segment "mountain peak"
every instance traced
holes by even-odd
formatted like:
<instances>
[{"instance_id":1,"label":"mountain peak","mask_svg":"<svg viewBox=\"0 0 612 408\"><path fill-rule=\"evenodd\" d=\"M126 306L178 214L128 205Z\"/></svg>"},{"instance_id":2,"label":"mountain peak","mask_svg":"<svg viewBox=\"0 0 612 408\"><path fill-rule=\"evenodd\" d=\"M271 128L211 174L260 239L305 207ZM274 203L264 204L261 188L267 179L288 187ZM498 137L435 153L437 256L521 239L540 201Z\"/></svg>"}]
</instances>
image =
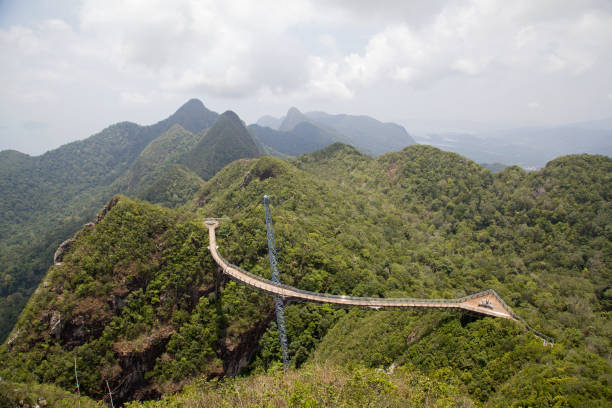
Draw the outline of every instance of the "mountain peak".
<instances>
[{"instance_id":1,"label":"mountain peak","mask_svg":"<svg viewBox=\"0 0 612 408\"><path fill-rule=\"evenodd\" d=\"M285 131L290 131L294 129L297 124L304 122L311 122L308 118L295 107L291 107L288 111L286 116L280 126L278 130Z\"/></svg>"},{"instance_id":2,"label":"mountain peak","mask_svg":"<svg viewBox=\"0 0 612 408\"><path fill-rule=\"evenodd\" d=\"M294 115L302 115L302 112L297 108L293 106L291 107L290 107L287 113L287 116Z\"/></svg>"},{"instance_id":3,"label":"mountain peak","mask_svg":"<svg viewBox=\"0 0 612 408\"><path fill-rule=\"evenodd\" d=\"M167 119L172 123L177 123L184 127L187 130L194 133L199 133L212 125L217 118L218 114L206 108L202 101L194 98L189 100L184 104L172 115Z\"/></svg>"},{"instance_id":4,"label":"mountain peak","mask_svg":"<svg viewBox=\"0 0 612 408\"><path fill-rule=\"evenodd\" d=\"M234 112L230 110L226 110L222 115L220 115L219 119L224 118L229 120L234 121L241 123L242 123L242 121L238 115Z\"/></svg>"},{"instance_id":5,"label":"mountain peak","mask_svg":"<svg viewBox=\"0 0 612 408\"><path fill-rule=\"evenodd\" d=\"M208 109L205 106L202 101L196 98L191 98L193 99L190 99L177 110L177 112L183 111L188 112L196 112Z\"/></svg>"},{"instance_id":6,"label":"mountain peak","mask_svg":"<svg viewBox=\"0 0 612 408\"><path fill-rule=\"evenodd\" d=\"M208 180L222 168L229 163L240 158L250 158L260 156L260 151L258 147L242 121L236 113L232 111L226 111L221 115L204 135L198 143L181 161L186 167L194 172L204 180Z\"/></svg>"}]
</instances>

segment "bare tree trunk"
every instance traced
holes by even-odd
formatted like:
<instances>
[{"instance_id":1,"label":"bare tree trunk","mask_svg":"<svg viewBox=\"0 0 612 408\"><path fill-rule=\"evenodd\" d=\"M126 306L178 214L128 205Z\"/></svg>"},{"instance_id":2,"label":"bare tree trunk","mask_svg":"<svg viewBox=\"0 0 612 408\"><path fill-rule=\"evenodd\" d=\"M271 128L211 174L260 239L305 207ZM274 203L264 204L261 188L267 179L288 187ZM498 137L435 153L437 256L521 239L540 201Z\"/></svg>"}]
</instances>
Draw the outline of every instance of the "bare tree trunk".
<instances>
[{"instance_id":1,"label":"bare tree trunk","mask_svg":"<svg viewBox=\"0 0 612 408\"><path fill-rule=\"evenodd\" d=\"M110 389L108 381L106 379L106 383L109 394L111 406L111 408L115 408L114 407L112 396L112 393Z\"/></svg>"},{"instance_id":2,"label":"bare tree trunk","mask_svg":"<svg viewBox=\"0 0 612 408\"><path fill-rule=\"evenodd\" d=\"M81 407L80 400L80 389L78 379L77 367L76 356L74 359L74 360L75 380L76 378L78 401L78 406L79 408Z\"/></svg>"}]
</instances>

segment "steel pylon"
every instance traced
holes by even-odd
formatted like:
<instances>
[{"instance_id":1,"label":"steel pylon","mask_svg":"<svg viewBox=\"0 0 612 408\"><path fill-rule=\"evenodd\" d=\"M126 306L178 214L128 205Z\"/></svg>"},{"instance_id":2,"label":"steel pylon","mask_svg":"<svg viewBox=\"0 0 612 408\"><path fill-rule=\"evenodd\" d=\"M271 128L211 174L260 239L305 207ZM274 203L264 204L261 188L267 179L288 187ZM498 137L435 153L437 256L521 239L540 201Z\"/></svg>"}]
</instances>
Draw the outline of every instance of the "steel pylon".
<instances>
[{"instance_id":1,"label":"steel pylon","mask_svg":"<svg viewBox=\"0 0 612 408\"><path fill-rule=\"evenodd\" d=\"M271 280L280 285L280 274L278 268L277 255L274 237L272 218L269 206L269 198L266 194L264 198L265 218L267 230L267 239L269 254L271 273ZM274 300L275 310L281 348L282 358L285 370L289 367L289 363L288 342L286 332L286 328L284 316L284 302L281 296L275 295Z\"/></svg>"}]
</instances>

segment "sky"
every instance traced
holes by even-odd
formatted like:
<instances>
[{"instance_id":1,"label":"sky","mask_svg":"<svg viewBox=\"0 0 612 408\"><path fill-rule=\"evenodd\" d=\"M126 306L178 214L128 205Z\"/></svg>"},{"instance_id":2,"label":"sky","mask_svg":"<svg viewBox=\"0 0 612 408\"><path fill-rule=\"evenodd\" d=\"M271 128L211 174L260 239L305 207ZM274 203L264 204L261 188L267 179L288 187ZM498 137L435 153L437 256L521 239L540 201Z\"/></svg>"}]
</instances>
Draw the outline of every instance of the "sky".
<instances>
[{"instance_id":1,"label":"sky","mask_svg":"<svg viewBox=\"0 0 612 408\"><path fill-rule=\"evenodd\" d=\"M463 124L467 127L553 125L612 117L612 0L480 0L466 1L444 0L294 0L290 1L206 0L0 0L0 150L13 149L35 155L96 133L120 120L150 125L170 115L190 98L198 98L213 111L233 110L248 124L266 114L280 117L293 105L301 110L370 115L380 120L402 123L409 132L417 128L441 128L448 124Z\"/></svg>"}]
</instances>

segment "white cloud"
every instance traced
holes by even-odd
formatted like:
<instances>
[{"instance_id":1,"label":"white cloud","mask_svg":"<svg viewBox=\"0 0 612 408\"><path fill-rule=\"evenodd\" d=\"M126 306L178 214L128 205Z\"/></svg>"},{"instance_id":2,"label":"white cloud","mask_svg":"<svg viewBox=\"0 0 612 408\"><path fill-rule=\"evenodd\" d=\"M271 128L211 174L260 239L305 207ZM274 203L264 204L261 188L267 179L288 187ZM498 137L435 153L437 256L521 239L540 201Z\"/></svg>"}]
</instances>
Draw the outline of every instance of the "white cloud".
<instances>
[{"instance_id":1,"label":"white cloud","mask_svg":"<svg viewBox=\"0 0 612 408\"><path fill-rule=\"evenodd\" d=\"M400 23L384 29L371 37L363 52L346 55L343 62L344 71L339 75L350 88L352 83L369 84L388 78L406 82L434 81L453 74L459 74L471 76L486 73L492 69L505 69L536 72L556 72L578 75L586 73L600 60L609 58L608 50L612 48L612 15L586 9L580 10L578 15L566 15L550 19L533 19L532 15L544 12L551 5L537 2L514 2L472 1L458 5L451 2L429 24L416 30L406 23ZM339 61L329 61L330 66L336 67Z\"/></svg>"},{"instance_id":2,"label":"white cloud","mask_svg":"<svg viewBox=\"0 0 612 408\"><path fill-rule=\"evenodd\" d=\"M43 48L39 39L34 33L32 29L21 26L14 26L5 31L0 31L0 41L4 49L11 45L19 49L24 56L34 56L40 54Z\"/></svg>"},{"instance_id":3,"label":"white cloud","mask_svg":"<svg viewBox=\"0 0 612 408\"><path fill-rule=\"evenodd\" d=\"M0 52L4 58L0 68L0 122L28 119L34 113L44 116L35 120L51 123L47 131L53 132L53 121L71 120L70 114L89 108L96 111L96 122L81 115L82 128L67 131L81 137L115 120L153 121L180 101L199 96L215 110L236 109L244 116L275 112L268 109L295 105L337 111L348 110L394 119L411 109L474 120L484 117L512 119L527 117L566 118L565 112L601 116L601 92L612 80L612 6L609 0L519 0L511 3L503 0L389 0L383 5L366 1L329 1L314 0L276 1L154 0L84 0L75 18L64 18L60 4L54 16L40 20L0 22ZM540 103L526 114L525 103Z\"/></svg>"},{"instance_id":4,"label":"white cloud","mask_svg":"<svg viewBox=\"0 0 612 408\"><path fill-rule=\"evenodd\" d=\"M308 20L314 12L308 2L302 1L279 3L267 1L254 3L243 1L220 2L187 0L172 2L111 1L102 3L87 0L81 14L81 30L89 33L102 43L104 52L118 68L126 70L139 70L157 78L163 89L170 92L201 91L219 95L241 97L255 91L263 86L284 86L283 81L287 81L286 69L279 60L286 54L296 56L292 49L297 44L282 39L291 25ZM277 68L271 72L269 62L262 60L259 55L272 56L276 57L274 63ZM307 56L302 55L302 64Z\"/></svg>"},{"instance_id":5,"label":"white cloud","mask_svg":"<svg viewBox=\"0 0 612 408\"><path fill-rule=\"evenodd\" d=\"M527 104L527 107L532 110L540 108L540 103L535 101L532 101Z\"/></svg>"},{"instance_id":6,"label":"white cloud","mask_svg":"<svg viewBox=\"0 0 612 408\"><path fill-rule=\"evenodd\" d=\"M270 89L291 93L301 90L306 94L327 94L331 97L351 98L360 87L371 87L388 79L408 83L431 83L452 75L478 76L499 68L580 75L589 71L612 47L612 14L570 4L567 9L576 14L549 16L552 5L546 2L521 1L517 2L485 1L417 3L406 7L398 5L396 16L377 12L364 3L335 5L315 4L305 0L290 2L265 1L254 3L244 0L218 1L180 0L170 3L164 1L112 0L106 1L84 0L77 34L61 19L49 19L34 28L15 26L0 33L0 41L17 45L23 57L49 55L49 50L60 48L60 54L82 66L84 58L92 63L99 61L117 74L153 80L166 92L204 92L226 97L242 97ZM355 15L367 18L366 12L394 22L375 31L361 48L343 55L337 52L338 39L328 32L311 39L333 50L328 56L309 53L310 45L292 34L292 28L310 24L331 28L331 14L349 31L359 32L359 25L367 21L354 19ZM59 71L46 68L31 73L34 78L57 77ZM415 13L423 16L421 25L409 17Z\"/></svg>"},{"instance_id":7,"label":"white cloud","mask_svg":"<svg viewBox=\"0 0 612 408\"><path fill-rule=\"evenodd\" d=\"M35 103L56 101L59 97L55 87L62 82L74 77L75 73L74 64L74 56L69 49L69 45L75 42L76 37L67 24L60 20L44 20L32 27L24 27L16 24L4 30L0 28L0 53L5 57L0 67L0 77L5 97L16 99L28 104Z\"/></svg>"},{"instance_id":8,"label":"white cloud","mask_svg":"<svg viewBox=\"0 0 612 408\"><path fill-rule=\"evenodd\" d=\"M151 97L141 93L137 92L131 92L122 91L120 94L120 99L121 103L129 105L143 105L151 103Z\"/></svg>"},{"instance_id":9,"label":"white cloud","mask_svg":"<svg viewBox=\"0 0 612 408\"><path fill-rule=\"evenodd\" d=\"M309 97L318 98L331 98L348 99L355 95L339 77L339 65L334 63L330 64L324 62L322 58L318 57L311 57L309 61L310 73L310 78L304 90Z\"/></svg>"},{"instance_id":10,"label":"white cloud","mask_svg":"<svg viewBox=\"0 0 612 408\"><path fill-rule=\"evenodd\" d=\"M461 59L456 60L451 63L450 68L458 72L469 75L476 75L482 72L486 67L486 63L479 63L474 60L467 59L463 58L459 58Z\"/></svg>"}]
</instances>

